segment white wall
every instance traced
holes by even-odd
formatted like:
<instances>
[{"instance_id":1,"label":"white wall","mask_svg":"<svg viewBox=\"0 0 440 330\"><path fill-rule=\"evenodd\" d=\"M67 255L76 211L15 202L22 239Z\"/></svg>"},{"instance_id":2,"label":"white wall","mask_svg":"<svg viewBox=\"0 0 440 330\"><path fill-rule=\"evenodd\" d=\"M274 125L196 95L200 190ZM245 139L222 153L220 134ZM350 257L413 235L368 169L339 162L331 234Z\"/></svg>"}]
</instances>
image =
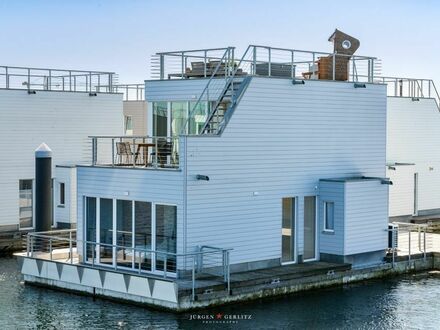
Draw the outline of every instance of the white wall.
<instances>
[{"instance_id":1,"label":"white wall","mask_svg":"<svg viewBox=\"0 0 440 330\"><path fill-rule=\"evenodd\" d=\"M279 258L281 254L281 198L298 196L298 253L303 254L303 220L304 196L317 195L318 179L358 175L383 177L385 173L386 86L368 84L366 88L354 88L352 83L317 81L308 81L303 85L293 85L289 79L253 78L221 137L188 137L187 156L188 167L187 248L205 244L234 249L230 257L233 263ZM198 181L194 178L198 174L208 175L211 181Z\"/></svg>"},{"instance_id":2,"label":"white wall","mask_svg":"<svg viewBox=\"0 0 440 330\"><path fill-rule=\"evenodd\" d=\"M389 188L389 216L391 217L395 216L412 215L414 212L414 181L415 165L392 165L392 169L387 168L387 175L393 183Z\"/></svg>"},{"instance_id":3,"label":"white wall","mask_svg":"<svg viewBox=\"0 0 440 330\"><path fill-rule=\"evenodd\" d=\"M0 90L0 155L0 216L0 226L9 225L17 226L19 217L18 194L19 179L34 179L34 151L41 142L46 142L53 151L53 164L70 163L79 163L91 160L91 146L88 135L122 135L123 124L122 105L122 94L99 94L94 98L87 93L38 91L34 94L28 94L26 90Z\"/></svg>"},{"instance_id":4,"label":"white wall","mask_svg":"<svg viewBox=\"0 0 440 330\"><path fill-rule=\"evenodd\" d=\"M133 136L142 136L147 135L147 101L123 101L123 110L124 116L131 116L133 124Z\"/></svg>"},{"instance_id":5,"label":"white wall","mask_svg":"<svg viewBox=\"0 0 440 330\"><path fill-rule=\"evenodd\" d=\"M439 150L440 140L440 114L434 99L421 99L418 101L412 101L411 98L403 98L389 97L387 101L387 163L392 163L396 162L405 163L415 163L414 171L418 173L419 178L418 191L418 211L425 210L440 209L440 154ZM412 189L406 184L412 184L411 180L407 180L400 183L404 191L409 191ZM397 210L396 201L390 198L390 210ZM390 215L406 215L407 210L402 210L402 214L397 214L397 212L390 213Z\"/></svg>"}]
</instances>

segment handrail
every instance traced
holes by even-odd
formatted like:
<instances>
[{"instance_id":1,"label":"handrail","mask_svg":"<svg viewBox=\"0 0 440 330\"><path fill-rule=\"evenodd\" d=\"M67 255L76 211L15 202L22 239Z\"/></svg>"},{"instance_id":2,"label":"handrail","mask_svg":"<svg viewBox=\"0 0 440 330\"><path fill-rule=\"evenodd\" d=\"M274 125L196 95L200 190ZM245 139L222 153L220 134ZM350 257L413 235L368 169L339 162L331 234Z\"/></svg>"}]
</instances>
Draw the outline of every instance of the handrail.
<instances>
[{"instance_id":1,"label":"handrail","mask_svg":"<svg viewBox=\"0 0 440 330\"><path fill-rule=\"evenodd\" d=\"M234 48L228 47L224 53L208 81L205 87L199 97L197 101L189 112L188 118L183 126L180 134L185 134L190 120L193 116L197 108L204 98L206 93L207 103L208 110L209 108L209 88L212 82L216 77L222 65L224 65L225 71L225 79L228 75L230 70L229 69L230 62L234 63L234 56L233 52ZM223 62L227 59L228 62L226 63Z\"/></svg>"}]
</instances>

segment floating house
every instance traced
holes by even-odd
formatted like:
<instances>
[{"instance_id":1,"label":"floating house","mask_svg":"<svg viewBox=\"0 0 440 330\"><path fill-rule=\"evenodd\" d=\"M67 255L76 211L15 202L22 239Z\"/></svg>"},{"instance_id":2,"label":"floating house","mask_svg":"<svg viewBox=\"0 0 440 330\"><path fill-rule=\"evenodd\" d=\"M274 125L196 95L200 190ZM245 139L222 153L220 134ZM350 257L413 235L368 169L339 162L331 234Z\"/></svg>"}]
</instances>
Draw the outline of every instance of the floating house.
<instances>
[{"instance_id":1,"label":"floating house","mask_svg":"<svg viewBox=\"0 0 440 330\"><path fill-rule=\"evenodd\" d=\"M238 59L234 47L158 53L151 63L157 78L145 81L145 97L147 109L146 135L101 133L90 132L91 150L89 164L74 164L76 179L77 227L75 231L36 233L28 235L28 250L22 256L25 281L145 303L177 310L197 307L203 294L206 304L212 303L221 295L226 302L235 291L231 289L230 274L265 269L293 269L317 267L327 275L340 267L356 269L382 264L388 247L389 190L392 183L387 177L392 168L404 168L403 162L416 162L396 152L393 157L387 150L392 142L401 143L397 132L387 133L388 107L400 108L402 102L407 106L426 103L428 113L436 102L430 96L419 95L416 102L413 80L406 80L412 87L407 96L399 93L400 81L377 76L381 65L376 58L356 55L358 40L337 30L329 39L334 44L334 51L330 53L250 45ZM389 199L393 204L399 192L394 192ZM405 213L396 206L396 214Z\"/></svg>"}]
</instances>

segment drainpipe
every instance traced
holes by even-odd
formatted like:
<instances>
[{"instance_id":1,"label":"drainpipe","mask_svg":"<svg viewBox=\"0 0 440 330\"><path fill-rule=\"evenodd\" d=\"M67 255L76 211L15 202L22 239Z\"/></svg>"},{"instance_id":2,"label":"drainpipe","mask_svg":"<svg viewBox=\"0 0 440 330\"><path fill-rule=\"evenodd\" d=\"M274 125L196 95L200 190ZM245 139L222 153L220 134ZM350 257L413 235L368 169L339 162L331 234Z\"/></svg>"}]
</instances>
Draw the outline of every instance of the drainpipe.
<instances>
[{"instance_id":1,"label":"drainpipe","mask_svg":"<svg viewBox=\"0 0 440 330\"><path fill-rule=\"evenodd\" d=\"M43 142L35 151L35 231L38 232L51 230L52 220L52 191L51 187L52 183L52 150Z\"/></svg>"}]
</instances>

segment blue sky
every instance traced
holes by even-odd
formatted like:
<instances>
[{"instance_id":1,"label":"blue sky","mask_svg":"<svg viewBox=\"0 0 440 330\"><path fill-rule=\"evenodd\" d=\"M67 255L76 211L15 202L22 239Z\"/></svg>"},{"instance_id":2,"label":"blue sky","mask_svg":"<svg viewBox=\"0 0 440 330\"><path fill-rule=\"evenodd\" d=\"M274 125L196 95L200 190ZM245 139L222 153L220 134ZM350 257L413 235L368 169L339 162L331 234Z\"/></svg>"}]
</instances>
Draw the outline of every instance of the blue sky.
<instances>
[{"instance_id":1,"label":"blue sky","mask_svg":"<svg viewBox=\"0 0 440 330\"><path fill-rule=\"evenodd\" d=\"M249 44L261 44L289 48L331 51L331 46L326 39L337 27L361 40L361 46L357 54L382 58L383 74L409 77L432 78L440 85L440 20L440 1L384 1L335 1L234 0L199 1L195 0L127 0L123 1L103 0L0 0L0 65L44 67L114 71L120 74L120 82L129 83L139 82L149 77L149 61L151 54L159 51L213 47L236 46L239 53Z\"/></svg>"}]
</instances>

